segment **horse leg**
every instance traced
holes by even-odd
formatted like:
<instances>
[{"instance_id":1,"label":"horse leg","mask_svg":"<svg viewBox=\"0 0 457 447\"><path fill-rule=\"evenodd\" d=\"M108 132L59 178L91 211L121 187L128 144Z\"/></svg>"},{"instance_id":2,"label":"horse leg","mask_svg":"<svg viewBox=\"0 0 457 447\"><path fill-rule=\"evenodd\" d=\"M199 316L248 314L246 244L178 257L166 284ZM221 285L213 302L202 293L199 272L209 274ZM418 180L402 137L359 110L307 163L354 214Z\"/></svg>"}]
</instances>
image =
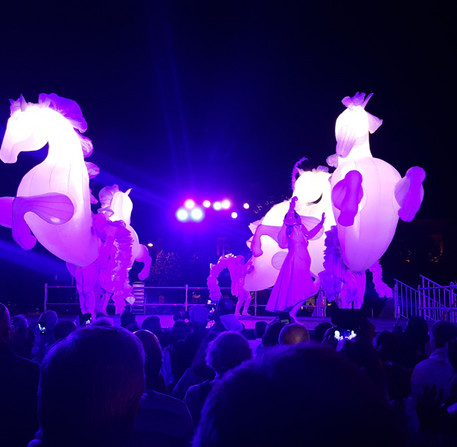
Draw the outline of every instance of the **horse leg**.
<instances>
[{"instance_id":1,"label":"horse leg","mask_svg":"<svg viewBox=\"0 0 457 447\"><path fill-rule=\"evenodd\" d=\"M96 315L95 309L96 307L96 296L100 289L100 286L98 280L98 269L97 262L95 262L85 267L80 267L67 263L67 267L69 271L75 278L79 295L81 314L90 313L94 319Z\"/></svg>"},{"instance_id":2,"label":"horse leg","mask_svg":"<svg viewBox=\"0 0 457 447\"><path fill-rule=\"evenodd\" d=\"M248 291L244 290L243 289L244 303L242 315L248 316L249 315L248 310L250 306L251 300L252 299L251 295Z\"/></svg>"},{"instance_id":3,"label":"horse leg","mask_svg":"<svg viewBox=\"0 0 457 447\"><path fill-rule=\"evenodd\" d=\"M32 234L28 225L25 219L25 213L32 212L49 224L59 225L67 222L73 217L74 211L74 207L72 201L66 195L55 193L41 195L26 197L16 197L12 202L12 232L14 240L24 249L28 250L34 247L36 239Z\"/></svg>"},{"instance_id":4,"label":"horse leg","mask_svg":"<svg viewBox=\"0 0 457 447\"><path fill-rule=\"evenodd\" d=\"M363 197L362 180L362 176L359 171L354 170L347 173L344 179L340 180L332 189L332 200L334 207L341 211L341 212L337 220L339 225L346 226L352 226L354 223L354 219L358 212L358 207Z\"/></svg>"},{"instance_id":5,"label":"horse leg","mask_svg":"<svg viewBox=\"0 0 457 447\"><path fill-rule=\"evenodd\" d=\"M243 303L241 296L239 296L237 301L235 309L235 316L240 316L241 314L241 307Z\"/></svg>"},{"instance_id":6,"label":"horse leg","mask_svg":"<svg viewBox=\"0 0 457 447\"><path fill-rule=\"evenodd\" d=\"M424 196L423 182L426 176L425 171L420 167L415 166L409 169L404 177L395 185L395 198L400 207L398 214L401 220L408 222L412 221L419 209Z\"/></svg>"},{"instance_id":7,"label":"horse leg","mask_svg":"<svg viewBox=\"0 0 457 447\"><path fill-rule=\"evenodd\" d=\"M145 245L141 244L138 246L140 247L139 252L135 260L135 261L140 262L144 264L143 268L139 274L138 273L138 278L142 281L149 277L150 273L150 269L152 260L149 254L148 248Z\"/></svg>"}]
</instances>

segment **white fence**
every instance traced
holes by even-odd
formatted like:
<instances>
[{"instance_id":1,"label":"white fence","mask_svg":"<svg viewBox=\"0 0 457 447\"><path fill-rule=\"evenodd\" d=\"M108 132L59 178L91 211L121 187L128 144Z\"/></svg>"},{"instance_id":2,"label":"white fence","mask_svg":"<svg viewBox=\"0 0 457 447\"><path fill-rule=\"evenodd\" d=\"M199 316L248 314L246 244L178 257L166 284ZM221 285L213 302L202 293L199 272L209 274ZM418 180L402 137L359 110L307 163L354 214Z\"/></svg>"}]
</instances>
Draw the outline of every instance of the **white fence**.
<instances>
[{"instance_id":1,"label":"white fence","mask_svg":"<svg viewBox=\"0 0 457 447\"><path fill-rule=\"evenodd\" d=\"M395 280L394 294L395 306L395 318L408 318L414 315L422 316L427 320L437 321L444 320L457 323L457 285L453 283L447 286L443 286L421 275L421 284L415 289L405 284L398 280Z\"/></svg>"}]
</instances>

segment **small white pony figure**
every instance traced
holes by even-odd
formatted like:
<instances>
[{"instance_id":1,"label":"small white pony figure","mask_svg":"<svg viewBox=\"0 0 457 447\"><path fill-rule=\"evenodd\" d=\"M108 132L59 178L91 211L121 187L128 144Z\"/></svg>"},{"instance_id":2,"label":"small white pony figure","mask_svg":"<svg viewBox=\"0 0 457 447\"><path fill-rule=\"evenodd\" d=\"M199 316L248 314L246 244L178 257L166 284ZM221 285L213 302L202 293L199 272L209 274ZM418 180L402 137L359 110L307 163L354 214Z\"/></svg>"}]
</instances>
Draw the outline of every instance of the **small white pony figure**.
<instances>
[{"instance_id":1,"label":"small white pony figure","mask_svg":"<svg viewBox=\"0 0 457 447\"><path fill-rule=\"evenodd\" d=\"M5 226L12 227L13 237L22 248L31 249L37 240L52 253L63 260L79 266L86 266L97 260L100 243L97 236L92 230L91 197L89 187L89 171L83 159L92 153L92 142L79 132L86 132L87 124L77 103L54 94L40 94L38 104L27 103L22 96L16 101L11 101L11 113L0 151L0 159L6 163L16 163L19 152L39 150L49 143L49 151L45 160L27 173L19 184L16 198L5 197L0 200L0 223ZM92 164L91 173L96 172L97 168Z\"/></svg>"},{"instance_id":2,"label":"small white pony figure","mask_svg":"<svg viewBox=\"0 0 457 447\"><path fill-rule=\"evenodd\" d=\"M137 277L143 282L150 274L151 258L148 249L145 245L139 243L139 239L137 234L130 224L131 220L131 215L133 208L133 203L129 195L132 189L131 188L124 192L120 191L118 185L103 188L98 195L102 206L97 213L104 213L111 222L122 221L126 228L130 233L133 240L132 255L129 268L131 268L134 262L139 262L144 264L143 268Z\"/></svg>"},{"instance_id":3,"label":"small white pony figure","mask_svg":"<svg viewBox=\"0 0 457 447\"><path fill-rule=\"evenodd\" d=\"M124 193L120 191L118 185L102 188L99 195L101 205L94 219L94 229L101 241L100 254L96 261L92 264L82 268L67 263L67 267L76 280L81 302L81 309L92 314L105 314L109 298L113 299L117 314L124 309L125 301L133 305L132 287L129 282L129 272L135 261L144 263L144 267L138 275L139 280L145 280L150 274L151 259L147 248L139 243L138 235L130 225L130 218L133 208L133 204L129 196L131 189Z\"/></svg>"},{"instance_id":4,"label":"small white pony figure","mask_svg":"<svg viewBox=\"0 0 457 447\"><path fill-rule=\"evenodd\" d=\"M403 179L394 167L382 160L372 156L369 144L369 133L374 133L383 121L364 110L372 94L365 97L365 93L357 94L353 97L345 97L342 101L347 108L337 119L335 129L337 143L336 153L327 159L327 164L337 167L331 177L333 209L338 229L338 235L345 264L352 272L364 272L375 264L385 252L393 239L399 217L405 221L411 221L419 209L424 195L422 184L425 178L425 171L419 167L410 168Z\"/></svg>"}]
</instances>

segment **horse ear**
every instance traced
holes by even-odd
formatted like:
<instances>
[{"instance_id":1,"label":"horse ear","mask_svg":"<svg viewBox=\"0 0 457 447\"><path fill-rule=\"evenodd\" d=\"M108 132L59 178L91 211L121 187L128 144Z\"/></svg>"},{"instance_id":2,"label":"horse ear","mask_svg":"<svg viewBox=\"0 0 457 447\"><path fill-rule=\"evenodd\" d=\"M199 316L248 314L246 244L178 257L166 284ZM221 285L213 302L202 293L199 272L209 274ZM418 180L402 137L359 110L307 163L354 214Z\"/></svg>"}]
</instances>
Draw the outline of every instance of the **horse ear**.
<instances>
[{"instance_id":1,"label":"horse ear","mask_svg":"<svg viewBox=\"0 0 457 447\"><path fill-rule=\"evenodd\" d=\"M370 93L365 99L362 104L362 107L365 109L366 106L369 101L373 95L373 93Z\"/></svg>"},{"instance_id":2,"label":"horse ear","mask_svg":"<svg viewBox=\"0 0 457 447\"><path fill-rule=\"evenodd\" d=\"M19 100L20 98L20 103L21 111L25 111L27 106L27 103L25 99L21 93Z\"/></svg>"},{"instance_id":3,"label":"horse ear","mask_svg":"<svg viewBox=\"0 0 457 447\"><path fill-rule=\"evenodd\" d=\"M125 193L128 197L129 195L132 190L132 188L130 188L126 191L125 192Z\"/></svg>"},{"instance_id":4,"label":"horse ear","mask_svg":"<svg viewBox=\"0 0 457 447\"><path fill-rule=\"evenodd\" d=\"M367 112L368 121L368 125L369 131L371 134L375 132L381 125L383 121L383 120Z\"/></svg>"}]
</instances>

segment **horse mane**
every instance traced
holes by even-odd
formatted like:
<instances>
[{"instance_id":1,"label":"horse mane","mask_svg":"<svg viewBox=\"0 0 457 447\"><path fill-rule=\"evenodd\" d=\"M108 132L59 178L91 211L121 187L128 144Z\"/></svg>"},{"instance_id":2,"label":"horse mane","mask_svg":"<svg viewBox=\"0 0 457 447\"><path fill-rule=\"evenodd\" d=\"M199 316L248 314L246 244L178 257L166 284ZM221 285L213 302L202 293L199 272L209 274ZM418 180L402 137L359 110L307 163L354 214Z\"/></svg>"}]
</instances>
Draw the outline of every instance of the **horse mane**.
<instances>
[{"instance_id":1,"label":"horse mane","mask_svg":"<svg viewBox=\"0 0 457 447\"><path fill-rule=\"evenodd\" d=\"M87 129L87 123L82 114L81 107L73 100L61 97L54 93L48 94L40 93L38 103L40 107L48 107L56 111L69 120L73 127L83 134Z\"/></svg>"},{"instance_id":2,"label":"horse mane","mask_svg":"<svg viewBox=\"0 0 457 447\"><path fill-rule=\"evenodd\" d=\"M62 97L54 93L48 94L40 93L38 103L40 107L47 107L58 112L70 122L79 138L84 158L89 157L93 151L93 145L90 139L82 135L87 129L87 123L83 116L82 111L78 104L73 100Z\"/></svg>"},{"instance_id":3,"label":"horse mane","mask_svg":"<svg viewBox=\"0 0 457 447\"><path fill-rule=\"evenodd\" d=\"M106 186L100 190L99 195L99 199L101 206L97 211L97 213L101 213L106 214L107 218L114 214L113 210L111 209L111 205L115 194L121 191L120 190L117 184L110 186Z\"/></svg>"}]
</instances>

